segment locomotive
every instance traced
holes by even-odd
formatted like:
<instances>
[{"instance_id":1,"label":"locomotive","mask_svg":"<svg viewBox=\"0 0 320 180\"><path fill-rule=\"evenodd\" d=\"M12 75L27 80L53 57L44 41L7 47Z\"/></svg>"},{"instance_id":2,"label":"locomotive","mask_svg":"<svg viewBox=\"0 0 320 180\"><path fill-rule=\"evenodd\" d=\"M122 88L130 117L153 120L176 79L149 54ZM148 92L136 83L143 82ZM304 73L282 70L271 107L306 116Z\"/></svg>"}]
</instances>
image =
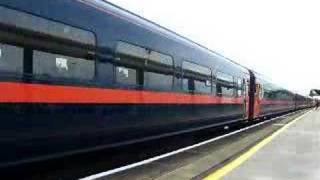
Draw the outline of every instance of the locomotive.
<instances>
[{"instance_id":1,"label":"locomotive","mask_svg":"<svg viewBox=\"0 0 320 180\"><path fill-rule=\"evenodd\" d=\"M100 0L44 0L40 1L0 0L0 114L1 118L0 135L0 167L14 165L118 146L175 135L238 122L250 121L310 107L312 106L312 100L275 85L261 75L230 60L225 57L167 29L107 2Z\"/></svg>"}]
</instances>

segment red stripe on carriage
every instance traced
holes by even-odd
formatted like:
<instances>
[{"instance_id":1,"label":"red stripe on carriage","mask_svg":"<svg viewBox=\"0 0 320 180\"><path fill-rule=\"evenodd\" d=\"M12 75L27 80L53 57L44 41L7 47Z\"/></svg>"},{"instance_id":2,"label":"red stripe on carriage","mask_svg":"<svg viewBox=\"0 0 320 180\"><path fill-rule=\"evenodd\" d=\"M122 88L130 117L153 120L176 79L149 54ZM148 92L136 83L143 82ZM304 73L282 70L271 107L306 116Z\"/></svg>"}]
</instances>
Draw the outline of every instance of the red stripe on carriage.
<instances>
[{"instance_id":1,"label":"red stripe on carriage","mask_svg":"<svg viewBox=\"0 0 320 180\"><path fill-rule=\"evenodd\" d=\"M221 97L206 95L197 95L178 93L144 91L134 90L110 89L85 87L80 87L57 85L34 84L10 82L2 82L0 85L0 102L11 103L78 103L101 104L242 104L244 100L241 98L235 98Z\"/></svg>"}]
</instances>

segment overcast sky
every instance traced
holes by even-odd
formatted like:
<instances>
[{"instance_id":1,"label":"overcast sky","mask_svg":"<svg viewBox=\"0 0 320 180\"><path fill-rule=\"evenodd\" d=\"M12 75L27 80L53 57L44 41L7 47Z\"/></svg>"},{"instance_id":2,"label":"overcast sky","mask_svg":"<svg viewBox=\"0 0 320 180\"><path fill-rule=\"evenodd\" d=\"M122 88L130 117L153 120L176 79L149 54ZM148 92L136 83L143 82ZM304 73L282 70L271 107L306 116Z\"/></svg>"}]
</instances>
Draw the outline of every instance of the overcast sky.
<instances>
[{"instance_id":1,"label":"overcast sky","mask_svg":"<svg viewBox=\"0 0 320 180\"><path fill-rule=\"evenodd\" d=\"M307 95L311 88L320 88L320 62L320 6L319 1L302 0L298 1L292 0L219 0L191 0L187 1L177 0L109 0L109 1L157 23L193 40L235 61L267 76L279 85L302 94Z\"/></svg>"}]
</instances>

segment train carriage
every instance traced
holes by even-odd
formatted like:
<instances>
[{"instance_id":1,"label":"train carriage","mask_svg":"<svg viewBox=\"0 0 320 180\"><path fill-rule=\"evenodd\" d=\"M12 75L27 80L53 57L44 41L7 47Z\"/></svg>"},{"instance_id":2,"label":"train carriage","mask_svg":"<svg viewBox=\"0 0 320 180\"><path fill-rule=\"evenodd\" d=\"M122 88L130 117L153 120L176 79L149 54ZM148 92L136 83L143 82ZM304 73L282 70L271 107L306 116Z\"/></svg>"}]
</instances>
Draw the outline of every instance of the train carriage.
<instances>
[{"instance_id":1,"label":"train carriage","mask_svg":"<svg viewBox=\"0 0 320 180\"><path fill-rule=\"evenodd\" d=\"M254 117L257 118L261 117L272 116L276 114L286 113L295 110L296 106L295 101L295 94L272 83L272 81L262 75L258 73L255 73L255 91L254 112Z\"/></svg>"},{"instance_id":2,"label":"train carriage","mask_svg":"<svg viewBox=\"0 0 320 180\"><path fill-rule=\"evenodd\" d=\"M264 83L255 80L255 74L246 68L171 31L113 5L100 0L44 0L40 1L0 0L0 114L2 122L0 128L0 167L62 156L159 138L253 119L258 117L255 113L259 91L256 87L264 87ZM294 107L282 104L281 111L288 110ZM283 90L290 100L292 93ZM269 114L277 112L278 105ZM263 104L261 111L265 110Z\"/></svg>"}]
</instances>

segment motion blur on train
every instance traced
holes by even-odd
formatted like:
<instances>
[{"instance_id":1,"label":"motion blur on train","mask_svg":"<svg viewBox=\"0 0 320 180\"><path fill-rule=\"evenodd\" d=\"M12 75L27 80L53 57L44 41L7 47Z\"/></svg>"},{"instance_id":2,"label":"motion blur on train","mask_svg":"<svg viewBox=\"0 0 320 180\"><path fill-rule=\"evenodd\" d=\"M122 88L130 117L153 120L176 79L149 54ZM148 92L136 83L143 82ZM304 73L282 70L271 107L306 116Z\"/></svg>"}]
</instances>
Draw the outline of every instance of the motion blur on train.
<instances>
[{"instance_id":1,"label":"motion blur on train","mask_svg":"<svg viewBox=\"0 0 320 180\"><path fill-rule=\"evenodd\" d=\"M240 65L188 39L158 25L102 0L30 0L26 1L16 0L0 0L0 115L1 119L0 132L0 167L4 167L80 153L156 139L230 124L257 120L313 106L313 100L277 86L259 74Z\"/></svg>"}]
</instances>

